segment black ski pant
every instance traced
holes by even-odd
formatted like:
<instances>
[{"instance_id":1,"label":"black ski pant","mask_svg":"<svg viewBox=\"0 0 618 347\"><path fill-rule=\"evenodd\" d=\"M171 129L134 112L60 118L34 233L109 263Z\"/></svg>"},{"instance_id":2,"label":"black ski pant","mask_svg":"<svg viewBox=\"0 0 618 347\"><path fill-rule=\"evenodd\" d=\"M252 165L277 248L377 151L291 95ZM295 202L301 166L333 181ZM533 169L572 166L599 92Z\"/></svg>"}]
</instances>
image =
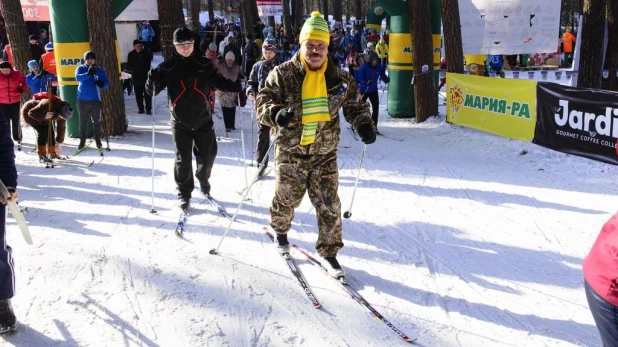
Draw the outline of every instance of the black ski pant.
<instances>
[{"instance_id":1,"label":"black ski pant","mask_svg":"<svg viewBox=\"0 0 618 347\"><path fill-rule=\"evenodd\" d=\"M32 125L32 126L35 130L37 133L37 145L40 146L44 146L48 145L48 141L49 129L48 123L46 123L42 125ZM56 144L56 138L55 133L53 127L52 129L52 135L51 144L52 146Z\"/></svg>"},{"instance_id":2,"label":"black ski pant","mask_svg":"<svg viewBox=\"0 0 618 347\"><path fill-rule=\"evenodd\" d=\"M378 121L379 109L379 100L378 91L373 92L363 93L362 100L364 103L369 97L369 100L372 106L372 119L374 124L377 130Z\"/></svg>"},{"instance_id":3,"label":"black ski pant","mask_svg":"<svg viewBox=\"0 0 618 347\"><path fill-rule=\"evenodd\" d=\"M231 129L235 128L235 114L236 108L234 107L222 107L223 118L226 130L227 129Z\"/></svg>"},{"instance_id":4,"label":"black ski pant","mask_svg":"<svg viewBox=\"0 0 618 347\"><path fill-rule=\"evenodd\" d=\"M137 104L139 111L144 112L144 100L145 102L145 109L147 112L151 112L152 108L152 96L151 96L147 93L146 92L145 86L141 85L140 86L136 85L134 85L134 91L136 99Z\"/></svg>"},{"instance_id":5,"label":"black ski pant","mask_svg":"<svg viewBox=\"0 0 618 347\"><path fill-rule=\"evenodd\" d=\"M182 125L172 123L172 133L175 149L175 158L174 177L177 187L179 197L186 198L190 198L195 185L192 173L192 152L195 156L197 165L195 175L201 187L209 194L210 188L209 180L217 153L217 144L212 122L210 122L202 128L193 130L184 128Z\"/></svg>"},{"instance_id":6,"label":"black ski pant","mask_svg":"<svg viewBox=\"0 0 618 347\"><path fill-rule=\"evenodd\" d=\"M91 101L86 101L77 99L77 105L79 116L79 134L80 140L85 140L87 137L88 131L88 120L91 119L93 123L94 137L100 141L102 133L101 116L101 101L97 100Z\"/></svg>"},{"instance_id":7,"label":"black ski pant","mask_svg":"<svg viewBox=\"0 0 618 347\"><path fill-rule=\"evenodd\" d=\"M270 131L271 127L262 124L258 122L258 131L257 154L257 166L259 166L267 155L268 150L270 145ZM268 157L265 159L265 163L264 167L268 167Z\"/></svg>"},{"instance_id":8,"label":"black ski pant","mask_svg":"<svg viewBox=\"0 0 618 347\"><path fill-rule=\"evenodd\" d=\"M22 138L22 132L20 120L20 102L9 104L0 104L0 111L11 125L12 132L12 136L14 141L21 142Z\"/></svg>"},{"instance_id":9,"label":"black ski pant","mask_svg":"<svg viewBox=\"0 0 618 347\"><path fill-rule=\"evenodd\" d=\"M12 255L12 251L11 247L7 245L6 238L6 207L0 204L0 282L0 300L4 300L12 298L14 295L15 288L14 283L15 283L14 262Z\"/></svg>"}]
</instances>

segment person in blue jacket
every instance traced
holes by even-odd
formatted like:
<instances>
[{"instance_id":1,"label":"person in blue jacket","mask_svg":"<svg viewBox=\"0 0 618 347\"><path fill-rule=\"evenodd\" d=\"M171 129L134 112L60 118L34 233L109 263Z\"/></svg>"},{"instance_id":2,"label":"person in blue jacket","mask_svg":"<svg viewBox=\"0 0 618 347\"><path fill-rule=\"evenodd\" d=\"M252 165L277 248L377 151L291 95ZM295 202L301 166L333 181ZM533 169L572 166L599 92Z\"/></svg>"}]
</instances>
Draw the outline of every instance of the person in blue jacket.
<instances>
[{"instance_id":1,"label":"person in blue jacket","mask_svg":"<svg viewBox=\"0 0 618 347\"><path fill-rule=\"evenodd\" d=\"M47 81L51 79L53 87L57 87L57 77L50 73L45 70L40 70L38 63L34 60L28 61L28 65L30 72L26 76L26 83L31 90L33 94L41 92L47 92ZM56 88L52 88L52 92L57 95L57 91Z\"/></svg>"},{"instance_id":2,"label":"person in blue jacket","mask_svg":"<svg viewBox=\"0 0 618 347\"><path fill-rule=\"evenodd\" d=\"M16 318L11 304L11 300L14 295L15 285L14 261L12 255L12 248L6 244L6 210L5 206L6 202L4 197L0 197L0 300L0 334L8 333L15 330L16 324ZM9 124L5 117L0 117L0 179L7 188L11 196L10 201L17 201L17 173L15 163L15 157L13 143L10 136Z\"/></svg>"},{"instance_id":3,"label":"person in blue jacket","mask_svg":"<svg viewBox=\"0 0 618 347\"><path fill-rule=\"evenodd\" d=\"M378 79L380 79L385 83L390 83L390 78L385 73L385 68L379 63L379 59L376 53L372 52L369 56L368 60L361 66L356 76L362 96L362 101L365 102L368 98L372 106L372 119L377 130L379 110L378 83Z\"/></svg>"},{"instance_id":4,"label":"person in blue jacket","mask_svg":"<svg viewBox=\"0 0 618 347\"><path fill-rule=\"evenodd\" d=\"M138 38L142 41L144 48L145 52L151 52L151 45L153 40L155 36L155 32L151 26L149 22L143 22L142 26L139 32Z\"/></svg>"},{"instance_id":5,"label":"person in blue jacket","mask_svg":"<svg viewBox=\"0 0 618 347\"><path fill-rule=\"evenodd\" d=\"M101 102L99 89L106 89L109 85L108 79L105 72L102 67L96 65L96 57L94 52L89 51L84 54L84 59L85 63L77 67L75 73L75 78L79 83L77 91L77 105L79 116L79 131L80 141L78 149L84 148L87 135L87 131L88 119L92 119L93 123L94 136L97 148L102 148L101 137L102 133L101 116Z\"/></svg>"}]
</instances>

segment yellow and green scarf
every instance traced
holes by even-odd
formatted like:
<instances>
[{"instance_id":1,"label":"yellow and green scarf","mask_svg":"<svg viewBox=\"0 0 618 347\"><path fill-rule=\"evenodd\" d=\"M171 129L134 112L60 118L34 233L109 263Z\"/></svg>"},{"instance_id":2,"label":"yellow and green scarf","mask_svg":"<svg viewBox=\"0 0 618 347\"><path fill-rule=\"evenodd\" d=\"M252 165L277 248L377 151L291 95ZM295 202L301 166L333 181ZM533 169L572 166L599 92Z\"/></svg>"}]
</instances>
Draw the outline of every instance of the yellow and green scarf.
<instances>
[{"instance_id":1,"label":"yellow and green scarf","mask_svg":"<svg viewBox=\"0 0 618 347\"><path fill-rule=\"evenodd\" d=\"M326 60L321 68L316 71L310 71L304 57L301 56L302 64L306 73L302 87L302 119L303 129L301 137L300 145L308 145L314 143L318 126L318 122L329 121L331 120L328 103L328 99L325 75L328 61Z\"/></svg>"}]
</instances>

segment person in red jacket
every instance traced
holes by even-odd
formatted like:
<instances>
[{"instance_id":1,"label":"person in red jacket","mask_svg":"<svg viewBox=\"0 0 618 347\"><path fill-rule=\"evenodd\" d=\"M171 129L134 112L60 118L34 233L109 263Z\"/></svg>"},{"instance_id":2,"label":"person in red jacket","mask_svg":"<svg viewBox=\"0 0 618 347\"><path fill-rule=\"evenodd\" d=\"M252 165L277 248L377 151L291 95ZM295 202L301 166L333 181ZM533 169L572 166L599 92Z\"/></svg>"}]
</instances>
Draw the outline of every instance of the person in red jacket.
<instances>
[{"instance_id":1,"label":"person in red jacket","mask_svg":"<svg viewBox=\"0 0 618 347\"><path fill-rule=\"evenodd\" d=\"M590 310L600 334L603 346L618 346L618 211L606 222L591 249L583 264L583 272L585 280L585 290Z\"/></svg>"},{"instance_id":2,"label":"person in red jacket","mask_svg":"<svg viewBox=\"0 0 618 347\"><path fill-rule=\"evenodd\" d=\"M0 63L0 111L11 125L13 140L17 142L18 150L21 150L22 133L20 119L20 102L21 94L29 89L26 83L24 75L21 72L14 70L9 62L5 61Z\"/></svg>"}]
</instances>

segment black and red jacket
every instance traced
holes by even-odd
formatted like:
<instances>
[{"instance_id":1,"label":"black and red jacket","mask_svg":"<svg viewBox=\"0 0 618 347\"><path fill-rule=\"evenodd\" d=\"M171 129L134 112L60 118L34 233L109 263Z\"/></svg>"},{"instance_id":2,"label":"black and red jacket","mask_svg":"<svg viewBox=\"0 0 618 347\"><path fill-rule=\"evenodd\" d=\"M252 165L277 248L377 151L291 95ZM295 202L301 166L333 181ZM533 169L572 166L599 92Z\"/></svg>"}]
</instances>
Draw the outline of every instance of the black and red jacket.
<instances>
[{"instance_id":1,"label":"black and red jacket","mask_svg":"<svg viewBox=\"0 0 618 347\"><path fill-rule=\"evenodd\" d=\"M155 95L159 94L163 89L167 88L169 104L173 124L182 126L184 128L197 130L213 122L208 97L211 90L219 90L229 92L240 92L242 88L240 82L234 82L218 75L210 60L194 52L190 57L184 57L175 52L173 56L166 60L157 67L160 77L157 81L152 81L149 73L149 78L146 83L146 89L153 90Z\"/></svg>"}]
</instances>

